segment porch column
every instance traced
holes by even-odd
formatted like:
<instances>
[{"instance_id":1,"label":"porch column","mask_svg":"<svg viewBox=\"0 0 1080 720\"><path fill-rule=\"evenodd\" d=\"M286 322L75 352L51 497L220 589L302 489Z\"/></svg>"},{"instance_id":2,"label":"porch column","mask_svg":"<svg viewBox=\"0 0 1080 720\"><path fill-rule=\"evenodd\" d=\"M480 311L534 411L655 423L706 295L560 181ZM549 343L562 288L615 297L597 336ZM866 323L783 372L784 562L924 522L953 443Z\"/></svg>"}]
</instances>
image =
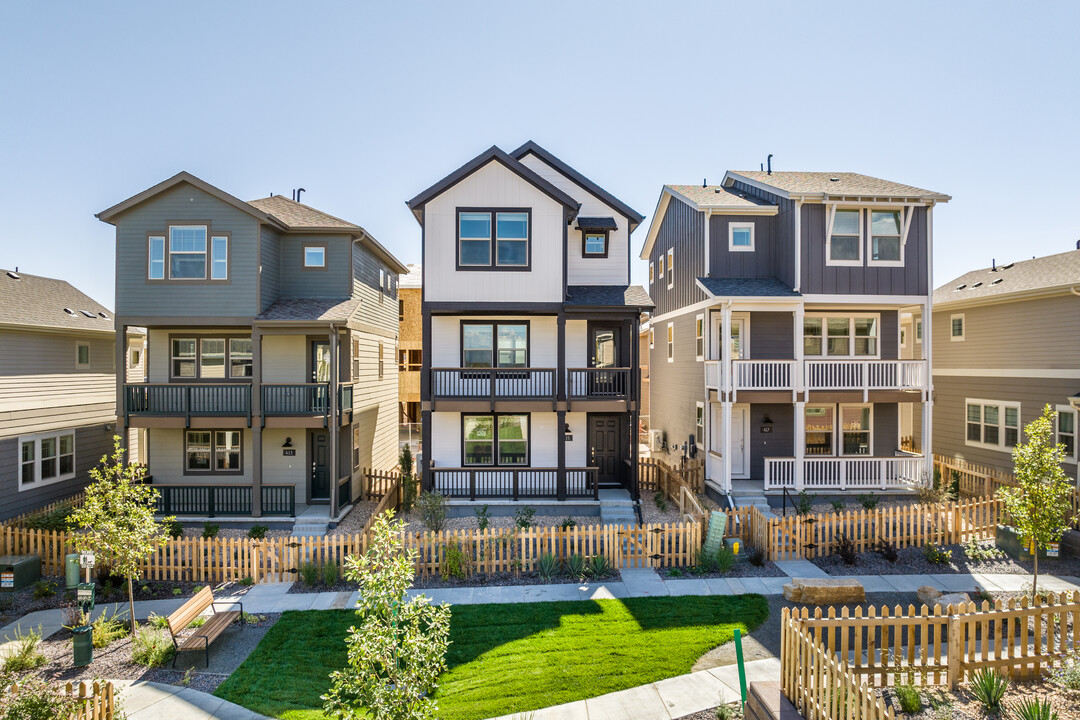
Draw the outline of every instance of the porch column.
<instances>
[{"instance_id":1,"label":"porch column","mask_svg":"<svg viewBox=\"0 0 1080 720\"><path fill-rule=\"evenodd\" d=\"M798 401L798 395L806 390L804 383L804 362L805 358L804 351L804 307L800 304L793 312L794 327L793 332L793 345L795 364L792 375L792 397L794 403Z\"/></svg>"},{"instance_id":2,"label":"porch column","mask_svg":"<svg viewBox=\"0 0 1080 720\"><path fill-rule=\"evenodd\" d=\"M732 403L725 400L722 404L722 434L723 438L722 459L722 471L724 486L729 495L732 488L732 477L731 446L732 434L731 429Z\"/></svg>"},{"instance_id":3,"label":"porch column","mask_svg":"<svg viewBox=\"0 0 1080 720\"><path fill-rule=\"evenodd\" d=\"M330 482L330 518L336 518L338 511L338 482L340 467L339 448L340 422L338 402L339 378L339 339L337 327L331 325L329 336L330 348L329 410L330 468L331 475Z\"/></svg>"},{"instance_id":4,"label":"porch column","mask_svg":"<svg viewBox=\"0 0 1080 720\"><path fill-rule=\"evenodd\" d=\"M794 454L795 460L793 472L794 478L794 484L796 492L802 491L804 486L805 432L805 402L796 402L794 405L795 409L794 428Z\"/></svg>"},{"instance_id":5,"label":"porch column","mask_svg":"<svg viewBox=\"0 0 1080 720\"><path fill-rule=\"evenodd\" d=\"M722 475L725 489L730 494L732 487L732 476L731 447L732 433L731 429L732 403L734 396L734 385L732 375L731 340L731 306L729 302L724 305L722 310L721 347L721 380L719 384L721 388L722 412Z\"/></svg>"},{"instance_id":6,"label":"porch column","mask_svg":"<svg viewBox=\"0 0 1080 720\"><path fill-rule=\"evenodd\" d=\"M417 473L420 479L422 489L429 492L434 491L434 484L430 470L432 466L431 453L432 420L431 415L432 402L431 393L431 377L432 327L430 311L422 308L422 367L420 380L421 438L421 461L417 466Z\"/></svg>"},{"instance_id":7,"label":"porch column","mask_svg":"<svg viewBox=\"0 0 1080 720\"><path fill-rule=\"evenodd\" d=\"M262 370L261 366L262 350L261 346L262 340L261 328L252 327L252 382L251 386L252 420L252 493L251 508L253 517L262 517L261 497L263 454L263 440L262 433L263 423L261 401Z\"/></svg>"},{"instance_id":8,"label":"porch column","mask_svg":"<svg viewBox=\"0 0 1080 720\"><path fill-rule=\"evenodd\" d=\"M640 497L638 482L639 441L639 423L641 399L640 352L640 314L636 314L634 320L629 323L631 329L630 338L630 387L628 391L628 402L630 409L630 464L629 468L630 476L628 485L633 500L637 501ZM703 438L697 438L703 448L704 442Z\"/></svg>"},{"instance_id":9,"label":"porch column","mask_svg":"<svg viewBox=\"0 0 1080 720\"><path fill-rule=\"evenodd\" d=\"M928 478L932 478L934 469L932 441L933 408L934 400L932 369L932 307L929 301L923 304L923 354L926 361L926 371L923 380L924 393L921 444L920 449L924 458L925 468Z\"/></svg>"}]
</instances>

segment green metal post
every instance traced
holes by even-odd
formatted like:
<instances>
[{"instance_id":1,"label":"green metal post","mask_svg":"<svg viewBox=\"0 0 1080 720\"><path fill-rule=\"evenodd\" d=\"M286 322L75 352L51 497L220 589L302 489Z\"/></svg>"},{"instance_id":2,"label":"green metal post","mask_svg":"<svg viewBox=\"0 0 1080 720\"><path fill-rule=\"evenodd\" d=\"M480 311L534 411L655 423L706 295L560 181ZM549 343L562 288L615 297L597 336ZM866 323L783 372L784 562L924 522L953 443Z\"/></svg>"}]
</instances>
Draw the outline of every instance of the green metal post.
<instances>
[{"instance_id":1,"label":"green metal post","mask_svg":"<svg viewBox=\"0 0 1080 720\"><path fill-rule=\"evenodd\" d=\"M745 705L747 698L747 693L746 678L743 655L741 630L737 627L734 631L734 637L736 649L737 665L738 667L742 706L745 710Z\"/></svg>"}]
</instances>

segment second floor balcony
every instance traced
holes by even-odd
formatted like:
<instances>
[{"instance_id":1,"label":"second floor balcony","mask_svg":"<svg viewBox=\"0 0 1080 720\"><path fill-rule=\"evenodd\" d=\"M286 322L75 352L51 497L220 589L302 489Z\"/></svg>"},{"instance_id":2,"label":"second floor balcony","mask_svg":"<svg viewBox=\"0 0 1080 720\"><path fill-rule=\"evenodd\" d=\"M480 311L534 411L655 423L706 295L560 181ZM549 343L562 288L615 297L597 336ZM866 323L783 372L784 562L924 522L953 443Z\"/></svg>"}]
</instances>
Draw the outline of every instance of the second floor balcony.
<instances>
[{"instance_id":1,"label":"second floor balcony","mask_svg":"<svg viewBox=\"0 0 1080 720\"><path fill-rule=\"evenodd\" d=\"M926 388L928 380L927 364L925 360L895 360L861 359L763 360L733 359L730 383L724 376L722 360L705 360L705 385L711 389L729 389L736 394L740 391L864 391L918 391Z\"/></svg>"},{"instance_id":2,"label":"second floor balcony","mask_svg":"<svg viewBox=\"0 0 1080 720\"><path fill-rule=\"evenodd\" d=\"M124 416L130 417L184 418L187 425L193 417L245 418L249 426L253 415L252 388L251 383L138 383L124 385ZM328 426L331 412L329 383L302 383L298 384L264 384L259 388L262 418L303 418L320 420L323 426ZM343 422L353 408L353 383L343 383L338 388L338 405Z\"/></svg>"},{"instance_id":3,"label":"second floor balcony","mask_svg":"<svg viewBox=\"0 0 1080 720\"><path fill-rule=\"evenodd\" d=\"M431 368L431 395L434 400L486 400L492 402L506 400L534 400L554 402L558 399L558 370L551 368ZM632 377L630 368L566 368L566 398L572 401L589 400L628 400L632 395Z\"/></svg>"}]
</instances>

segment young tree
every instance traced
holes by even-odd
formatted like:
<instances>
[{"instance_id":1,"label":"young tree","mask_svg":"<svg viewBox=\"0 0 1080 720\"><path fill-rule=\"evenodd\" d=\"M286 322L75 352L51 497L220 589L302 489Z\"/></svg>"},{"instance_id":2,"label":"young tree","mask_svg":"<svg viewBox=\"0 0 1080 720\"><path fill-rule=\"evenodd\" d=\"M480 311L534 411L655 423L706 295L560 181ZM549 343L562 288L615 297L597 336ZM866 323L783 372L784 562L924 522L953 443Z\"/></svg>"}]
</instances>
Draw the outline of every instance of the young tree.
<instances>
[{"instance_id":1,"label":"young tree","mask_svg":"<svg viewBox=\"0 0 1080 720\"><path fill-rule=\"evenodd\" d=\"M1027 441L1016 446L1013 455L1017 487L1002 487L997 494L1004 504L1007 515L1025 540L1034 543L1034 569L1032 600L1036 595L1038 576L1038 551L1059 540L1072 521L1070 499L1073 488L1061 467L1064 457L1064 447L1054 442L1054 413L1048 403L1042 415L1024 428Z\"/></svg>"},{"instance_id":2,"label":"young tree","mask_svg":"<svg viewBox=\"0 0 1080 720\"><path fill-rule=\"evenodd\" d=\"M414 462L410 446L407 442L403 448L399 457L400 475L400 479L402 490L402 512L406 513L411 510L416 500L416 479L414 473Z\"/></svg>"},{"instance_id":3,"label":"young tree","mask_svg":"<svg viewBox=\"0 0 1080 720\"><path fill-rule=\"evenodd\" d=\"M432 606L426 597L407 599L406 592L412 584L416 554L414 550L403 552L402 522L392 523L393 510L377 517L373 527L373 541L365 556L347 558L345 576L360 584L356 625L350 627L346 639L348 668L331 673L332 687L323 697L326 714L345 720L368 718L375 720L429 720L436 717L437 704L430 696L437 686L437 678L446 667L445 655L448 644L450 612L449 606Z\"/></svg>"},{"instance_id":4,"label":"young tree","mask_svg":"<svg viewBox=\"0 0 1080 720\"><path fill-rule=\"evenodd\" d=\"M161 525L154 520L154 511L159 492L143 482L147 468L139 464L126 464L120 436L114 436L114 454L110 457L103 457L99 466L89 471L93 482L86 488L84 504L72 513L69 523L72 528L82 530L73 537L74 548L80 552L94 552L96 563L107 566L127 580L131 629L133 637L137 631L133 598L133 582L140 579L139 564L151 555L165 536L165 525L175 519L167 518Z\"/></svg>"}]
</instances>

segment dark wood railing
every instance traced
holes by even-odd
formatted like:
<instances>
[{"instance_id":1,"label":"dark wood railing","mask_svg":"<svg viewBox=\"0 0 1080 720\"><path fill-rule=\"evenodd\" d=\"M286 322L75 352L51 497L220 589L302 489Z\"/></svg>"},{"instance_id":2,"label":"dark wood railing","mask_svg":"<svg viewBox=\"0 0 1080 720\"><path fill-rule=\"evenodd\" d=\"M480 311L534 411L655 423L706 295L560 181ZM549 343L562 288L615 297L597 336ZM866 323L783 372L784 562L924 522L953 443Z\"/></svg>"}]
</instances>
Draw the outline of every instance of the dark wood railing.
<instances>
[{"instance_id":1,"label":"dark wood railing","mask_svg":"<svg viewBox=\"0 0 1080 720\"><path fill-rule=\"evenodd\" d=\"M247 383L215 384L125 384L124 389L124 415L177 416L247 416L250 423L251 411L251 385Z\"/></svg>"},{"instance_id":2,"label":"dark wood railing","mask_svg":"<svg viewBox=\"0 0 1080 720\"><path fill-rule=\"evenodd\" d=\"M630 368L576 368L568 370L568 385L567 390L569 399L591 399L624 400L629 398L630 392Z\"/></svg>"},{"instance_id":3,"label":"dark wood railing","mask_svg":"<svg viewBox=\"0 0 1080 720\"><path fill-rule=\"evenodd\" d=\"M196 486L162 485L154 487L160 492L155 511L163 515L194 515L210 517L223 516L243 516L252 514L252 487L248 485L224 486ZM262 515L295 516L295 485L265 485L261 487Z\"/></svg>"},{"instance_id":4,"label":"dark wood railing","mask_svg":"<svg viewBox=\"0 0 1080 720\"><path fill-rule=\"evenodd\" d=\"M322 415L325 421L329 414L329 385L325 383L309 383L305 384L263 384L261 389L262 395L262 412L264 416L299 416Z\"/></svg>"},{"instance_id":5,"label":"dark wood railing","mask_svg":"<svg viewBox=\"0 0 1080 720\"><path fill-rule=\"evenodd\" d=\"M432 393L435 398L476 399L533 399L554 400L556 393L556 371L552 369L524 368L432 368Z\"/></svg>"},{"instance_id":6,"label":"dark wood railing","mask_svg":"<svg viewBox=\"0 0 1080 720\"><path fill-rule=\"evenodd\" d=\"M523 498L585 498L598 499L598 468L566 468L565 473L565 487L560 493L558 468L508 468L435 468L431 470L435 491L451 498L506 498L516 500Z\"/></svg>"}]
</instances>

